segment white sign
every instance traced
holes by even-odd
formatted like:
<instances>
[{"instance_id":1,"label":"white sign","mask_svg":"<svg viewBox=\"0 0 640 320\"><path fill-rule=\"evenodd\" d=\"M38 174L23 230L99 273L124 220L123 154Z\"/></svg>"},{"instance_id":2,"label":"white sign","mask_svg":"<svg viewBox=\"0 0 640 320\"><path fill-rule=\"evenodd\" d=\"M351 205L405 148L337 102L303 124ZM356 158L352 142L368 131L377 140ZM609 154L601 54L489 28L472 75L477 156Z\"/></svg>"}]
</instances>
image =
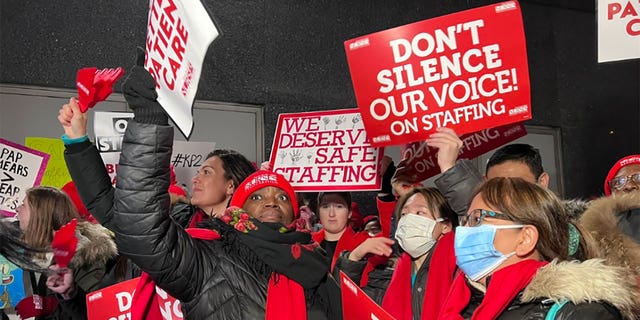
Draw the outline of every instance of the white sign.
<instances>
[{"instance_id":1,"label":"white sign","mask_svg":"<svg viewBox=\"0 0 640 320\"><path fill-rule=\"evenodd\" d=\"M187 190L188 194L191 194L192 190L191 180L196 174L199 168L206 159L207 155L215 149L216 142L196 142L174 141L171 163L174 167L176 175L177 184Z\"/></svg>"},{"instance_id":2,"label":"white sign","mask_svg":"<svg viewBox=\"0 0 640 320\"><path fill-rule=\"evenodd\" d=\"M47 165L50 155L0 138L0 213L4 216L14 216L18 207L26 195L26 190L31 187L39 185Z\"/></svg>"},{"instance_id":3,"label":"white sign","mask_svg":"<svg viewBox=\"0 0 640 320\"><path fill-rule=\"evenodd\" d=\"M112 184L115 184L116 171L122 147L123 136L129 120L133 118L133 113L113 112L105 112L95 111L94 117L95 144L101 155Z\"/></svg>"},{"instance_id":4,"label":"white sign","mask_svg":"<svg viewBox=\"0 0 640 320\"><path fill-rule=\"evenodd\" d=\"M208 14L199 0L151 0L149 9L146 48L145 67L155 79L159 102L186 138L190 137L193 127L192 106L196 93L204 59L209 45L219 34Z\"/></svg>"},{"instance_id":5,"label":"white sign","mask_svg":"<svg viewBox=\"0 0 640 320\"><path fill-rule=\"evenodd\" d=\"M106 169L110 176L113 185L115 184L116 172L122 147L122 140L129 120L133 118L133 113L111 112L104 112L96 111L94 117L94 128L96 145L105 164ZM215 150L216 142L198 142L174 141L171 163L174 167L177 183L191 194L191 180L195 175L199 167L204 161L209 153Z\"/></svg>"},{"instance_id":6,"label":"white sign","mask_svg":"<svg viewBox=\"0 0 640 320\"><path fill-rule=\"evenodd\" d=\"M640 58L640 1L636 0L597 0L598 48L598 62L604 62Z\"/></svg>"},{"instance_id":7,"label":"white sign","mask_svg":"<svg viewBox=\"0 0 640 320\"><path fill-rule=\"evenodd\" d=\"M381 181L378 171L384 148L373 147L369 141L358 109L335 110L285 114L279 115L270 161L272 170L283 175L291 184L296 191L304 192L323 191L350 191L379 190Z\"/></svg>"}]
</instances>

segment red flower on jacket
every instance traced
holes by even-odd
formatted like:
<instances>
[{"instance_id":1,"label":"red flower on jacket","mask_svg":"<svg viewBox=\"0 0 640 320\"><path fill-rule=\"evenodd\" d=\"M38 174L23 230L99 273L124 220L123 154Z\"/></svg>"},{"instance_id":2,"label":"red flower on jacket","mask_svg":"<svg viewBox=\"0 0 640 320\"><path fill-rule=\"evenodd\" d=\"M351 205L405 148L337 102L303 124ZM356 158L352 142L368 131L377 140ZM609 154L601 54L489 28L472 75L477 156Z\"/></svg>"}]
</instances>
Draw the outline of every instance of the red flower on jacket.
<instances>
[{"instance_id":1,"label":"red flower on jacket","mask_svg":"<svg viewBox=\"0 0 640 320\"><path fill-rule=\"evenodd\" d=\"M220 218L223 222L232 226L237 230L244 233L248 233L249 230L258 230L257 226L250 220L250 216L244 209L237 207L233 206L226 209L224 215Z\"/></svg>"},{"instance_id":2,"label":"red flower on jacket","mask_svg":"<svg viewBox=\"0 0 640 320\"><path fill-rule=\"evenodd\" d=\"M300 257L301 253L301 246L299 243L295 243L295 244L291 246L291 251L292 255L296 260Z\"/></svg>"}]
</instances>

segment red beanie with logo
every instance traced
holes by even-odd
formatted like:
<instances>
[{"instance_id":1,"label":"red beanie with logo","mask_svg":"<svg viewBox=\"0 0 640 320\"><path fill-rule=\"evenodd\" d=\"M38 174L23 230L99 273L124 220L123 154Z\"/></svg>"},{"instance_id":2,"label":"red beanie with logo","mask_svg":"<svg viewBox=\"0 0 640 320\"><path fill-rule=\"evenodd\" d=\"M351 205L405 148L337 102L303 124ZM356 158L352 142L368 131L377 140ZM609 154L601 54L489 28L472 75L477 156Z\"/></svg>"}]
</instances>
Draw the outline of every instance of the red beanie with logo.
<instances>
[{"instance_id":1,"label":"red beanie with logo","mask_svg":"<svg viewBox=\"0 0 640 320\"><path fill-rule=\"evenodd\" d=\"M247 177L238 187L235 191L231 200L230 206L236 206L242 208L249 197L252 193L262 188L270 186L280 188L288 194L292 205L295 219L299 218L299 210L295 192L291 185L283 175L269 171L263 170L259 170Z\"/></svg>"},{"instance_id":2,"label":"red beanie with logo","mask_svg":"<svg viewBox=\"0 0 640 320\"><path fill-rule=\"evenodd\" d=\"M633 164L640 164L640 155L630 155L618 160L610 170L608 174L604 183L604 191L607 196L611 195L611 190L609 184L610 181L614 178L621 168Z\"/></svg>"}]
</instances>

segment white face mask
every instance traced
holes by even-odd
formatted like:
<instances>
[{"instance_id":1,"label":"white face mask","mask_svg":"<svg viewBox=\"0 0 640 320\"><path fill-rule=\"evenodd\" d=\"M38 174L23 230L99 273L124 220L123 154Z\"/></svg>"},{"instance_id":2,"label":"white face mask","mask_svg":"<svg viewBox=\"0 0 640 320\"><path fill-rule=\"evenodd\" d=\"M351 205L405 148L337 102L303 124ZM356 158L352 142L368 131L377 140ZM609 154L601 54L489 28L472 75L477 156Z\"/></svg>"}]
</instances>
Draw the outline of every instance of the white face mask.
<instances>
[{"instance_id":1,"label":"white face mask","mask_svg":"<svg viewBox=\"0 0 640 320\"><path fill-rule=\"evenodd\" d=\"M406 214L400 218L396 231L395 237L402 249L415 259L427 253L435 244L437 240L433 238L433 231L437 223L445 220L441 218L435 220L414 214Z\"/></svg>"}]
</instances>

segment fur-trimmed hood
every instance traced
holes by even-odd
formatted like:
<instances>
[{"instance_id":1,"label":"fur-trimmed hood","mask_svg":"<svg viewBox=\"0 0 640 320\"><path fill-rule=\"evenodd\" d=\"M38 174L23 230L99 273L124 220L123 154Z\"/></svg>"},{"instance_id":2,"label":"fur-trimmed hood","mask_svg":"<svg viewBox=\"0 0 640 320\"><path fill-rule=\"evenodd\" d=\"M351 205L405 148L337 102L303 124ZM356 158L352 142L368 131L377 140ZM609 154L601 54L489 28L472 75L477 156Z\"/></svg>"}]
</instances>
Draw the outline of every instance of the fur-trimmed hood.
<instances>
[{"instance_id":1,"label":"fur-trimmed hood","mask_svg":"<svg viewBox=\"0 0 640 320\"><path fill-rule=\"evenodd\" d=\"M589 208L590 202L580 199L568 199L562 201L563 206L567 215L573 220L579 219L582 214Z\"/></svg>"},{"instance_id":2,"label":"fur-trimmed hood","mask_svg":"<svg viewBox=\"0 0 640 320\"><path fill-rule=\"evenodd\" d=\"M574 261L552 262L539 270L524 291L521 298L523 302L529 302L539 299L551 299L557 301L567 300L576 304L590 302L606 302L616 307L628 319L636 319L635 317L640 311L640 290L634 276L628 268L606 265L602 259L592 259L582 262Z\"/></svg>"},{"instance_id":3,"label":"fur-trimmed hood","mask_svg":"<svg viewBox=\"0 0 640 320\"><path fill-rule=\"evenodd\" d=\"M118 253L116 245L113 239L113 234L107 229L98 224L86 222L79 222L76 231L76 236L78 239L78 243L75 254L70 263L70 268L76 268L87 265L102 265L106 264L108 260L115 257Z\"/></svg>"},{"instance_id":4,"label":"fur-trimmed hood","mask_svg":"<svg viewBox=\"0 0 640 320\"><path fill-rule=\"evenodd\" d=\"M630 237L624 234L618 227L618 222L621 214L632 209L640 208L640 192L632 192L622 195L605 197L592 201L590 206L581 217L580 222L584 228L592 234L598 245L608 264L630 268L635 271L637 276L640 276L640 244Z\"/></svg>"}]
</instances>

